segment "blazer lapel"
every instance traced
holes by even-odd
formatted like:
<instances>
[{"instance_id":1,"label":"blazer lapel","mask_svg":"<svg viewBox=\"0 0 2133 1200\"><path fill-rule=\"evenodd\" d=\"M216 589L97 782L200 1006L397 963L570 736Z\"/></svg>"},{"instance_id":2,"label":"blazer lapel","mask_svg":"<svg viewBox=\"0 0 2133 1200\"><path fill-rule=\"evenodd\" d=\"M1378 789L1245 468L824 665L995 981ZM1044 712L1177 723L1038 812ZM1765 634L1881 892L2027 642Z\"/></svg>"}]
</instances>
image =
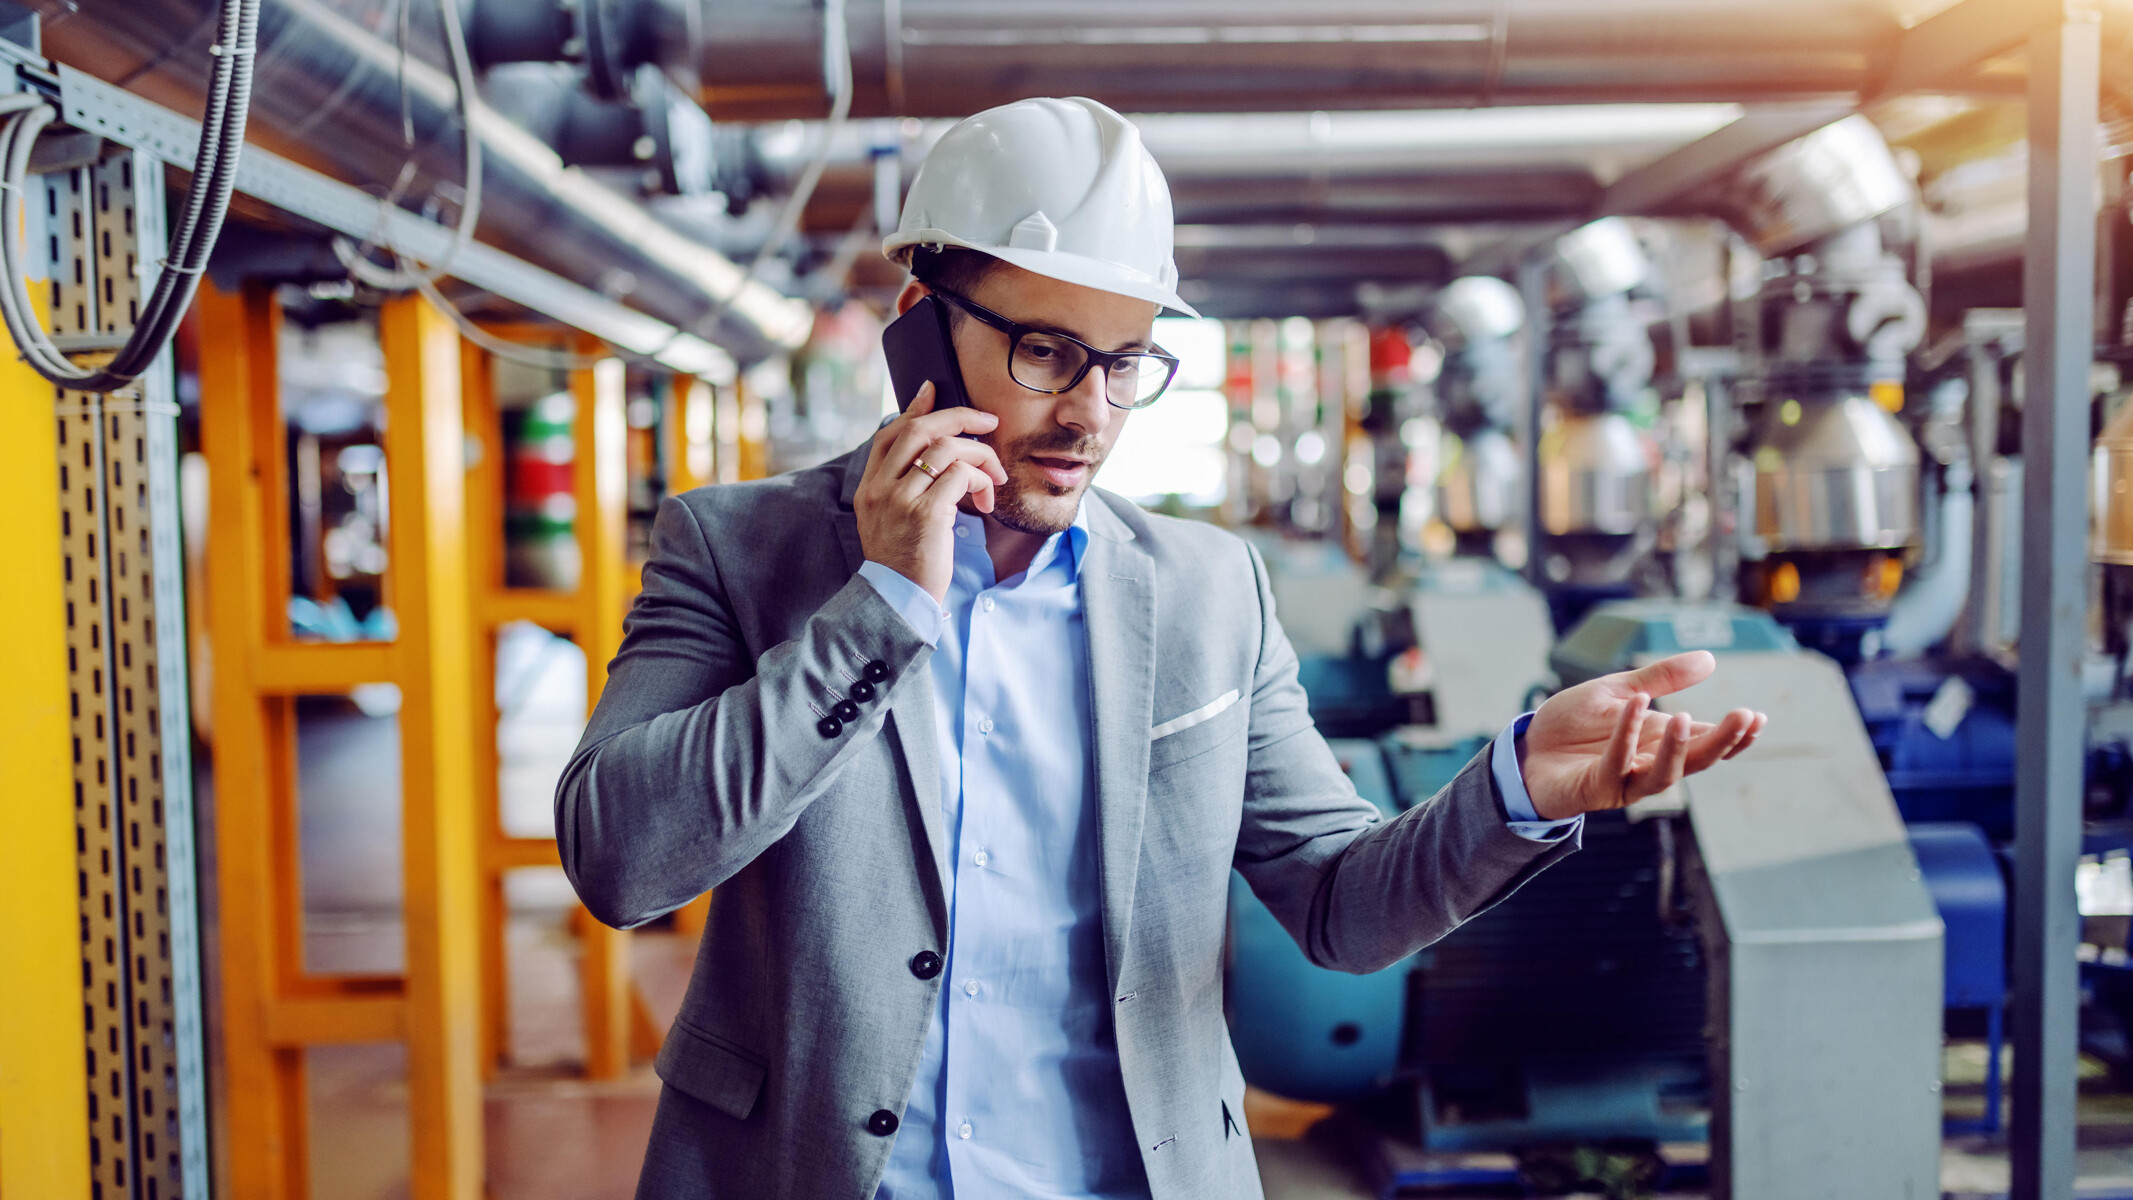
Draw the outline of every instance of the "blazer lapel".
<instances>
[{"instance_id":1,"label":"blazer lapel","mask_svg":"<svg viewBox=\"0 0 2133 1200\"><path fill-rule=\"evenodd\" d=\"M909 775L921 830L931 851L934 871L926 891L939 938L944 945L947 936L946 869L948 858L944 819L941 808L940 768L934 716L934 697L929 668L925 680L912 680L892 690L884 734L894 740ZM866 464L869 447L864 445L845 460L845 481L832 519L850 571L856 573L865 560L852 501Z\"/></svg>"},{"instance_id":2,"label":"blazer lapel","mask_svg":"<svg viewBox=\"0 0 2133 1200\"><path fill-rule=\"evenodd\" d=\"M1105 497L1093 496L1086 507L1090 536L1079 576L1091 680L1092 741L1099 820L1103 913L1109 981L1116 989L1129 936L1145 810L1154 678L1156 597L1153 560L1135 544L1132 530L1112 512Z\"/></svg>"}]
</instances>

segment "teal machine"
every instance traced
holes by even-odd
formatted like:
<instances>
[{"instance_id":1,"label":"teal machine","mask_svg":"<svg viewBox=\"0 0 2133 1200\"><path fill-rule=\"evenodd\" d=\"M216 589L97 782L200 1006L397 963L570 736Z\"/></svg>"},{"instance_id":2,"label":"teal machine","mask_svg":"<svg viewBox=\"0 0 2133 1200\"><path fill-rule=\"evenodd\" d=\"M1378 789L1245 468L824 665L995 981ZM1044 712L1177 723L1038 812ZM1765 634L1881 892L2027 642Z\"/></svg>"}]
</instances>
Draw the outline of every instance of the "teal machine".
<instances>
[{"instance_id":1,"label":"teal machine","mask_svg":"<svg viewBox=\"0 0 2133 1200\"><path fill-rule=\"evenodd\" d=\"M1681 1144L1708 1144L1709 1184L1715 1196L1901 1195L1936 1192L1943 925L1839 668L1801 649L1764 612L1734 607L1626 600L1596 609L1548 658L1563 686L1688 648L1723 654L1719 676L1681 699L1701 712L1747 704L1772 713L1772 730L1751 754L1624 813L1589 816L1583 849L1434 946L1376 975L1348 976L1313 968L1239 880L1232 887L1232 949L1227 985L1234 1041L1248 1081L1284 1096L1334 1102L1410 1097L1408 1132L1370 1147L1383 1195L1417 1185L1560 1180L1566 1149L1590 1146L1629 1163L1649 1185L1687 1182L1663 1152ZM1517 712L1516 704L1484 728L1396 730L1334 744L1359 791L1389 816L1424 802Z\"/></svg>"}]
</instances>

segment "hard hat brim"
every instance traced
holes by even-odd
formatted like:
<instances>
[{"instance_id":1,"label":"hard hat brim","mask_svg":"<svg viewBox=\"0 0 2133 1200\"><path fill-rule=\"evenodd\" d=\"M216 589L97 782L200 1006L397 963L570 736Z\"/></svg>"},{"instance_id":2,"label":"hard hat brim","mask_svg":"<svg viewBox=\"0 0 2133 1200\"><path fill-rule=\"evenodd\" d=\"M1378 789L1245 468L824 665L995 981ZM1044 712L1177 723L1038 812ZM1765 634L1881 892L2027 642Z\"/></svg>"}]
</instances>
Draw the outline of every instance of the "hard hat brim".
<instances>
[{"instance_id":1,"label":"hard hat brim","mask_svg":"<svg viewBox=\"0 0 2133 1200\"><path fill-rule=\"evenodd\" d=\"M1120 265L1071 253L1019 247L976 244L938 229L901 232L884 239L882 250L885 256L908 268L909 250L920 245L957 247L983 253L1038 275L1081 286L1147 301L1197 319L1201 315L1171 288L1167 288L1145 274Z\"/></svg>"}]
</instances>

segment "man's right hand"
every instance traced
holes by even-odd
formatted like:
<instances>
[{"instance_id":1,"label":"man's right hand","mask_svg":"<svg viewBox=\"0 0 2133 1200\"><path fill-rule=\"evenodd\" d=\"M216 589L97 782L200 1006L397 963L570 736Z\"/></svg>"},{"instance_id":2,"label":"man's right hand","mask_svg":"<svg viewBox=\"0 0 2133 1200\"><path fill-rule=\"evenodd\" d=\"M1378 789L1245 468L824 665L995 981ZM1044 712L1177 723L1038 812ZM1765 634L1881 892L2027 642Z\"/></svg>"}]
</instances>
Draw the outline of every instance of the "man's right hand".
<instances>
[{"instance_id":1,"label":"man's right hand","mask_svg":"<svg viewBox=\"0 0 2133 1200\"><path fill-rule=\"evenodd\" d=\"M935 389L931 381L923 385L908 408L876 434L854 503L864 557L899 572L942 602L951 581L954 550L953 524L959 504L967 495L980 513L993 510L995 488L1008 480L992 446L957 435L989 433L997 424L997 417L966 406L934 412ZM921 461L937 476L918 466Z\"/></svg>"}]
</instances>

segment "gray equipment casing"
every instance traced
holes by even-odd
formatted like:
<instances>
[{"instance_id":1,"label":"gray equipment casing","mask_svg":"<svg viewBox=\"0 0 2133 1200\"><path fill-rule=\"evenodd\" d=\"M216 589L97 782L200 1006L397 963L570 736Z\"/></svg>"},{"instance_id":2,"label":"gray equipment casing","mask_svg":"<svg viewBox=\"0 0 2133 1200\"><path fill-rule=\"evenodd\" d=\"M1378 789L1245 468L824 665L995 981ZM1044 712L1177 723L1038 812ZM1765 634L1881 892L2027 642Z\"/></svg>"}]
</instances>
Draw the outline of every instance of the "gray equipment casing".
<instances>
[{"instance_id":1,"label":"gray equipment casing","mask_svg":"<svg viewBox=\"0 0 2133 1200\"><path fill-rule=\"evenodd\" d=\"M1724 654L1720 671L1681 702L1706 715L1746 706L1769 712L1770 725L1757 746L1739 760L1685 782L1697 856L1688 873L1710 964L1713 1035L1712 1196L1718 1200L1833 1200L1840 1197L1925 1197L1938 1196L1943 929L1840 668L1817 653Z\"/></svg>"}]
</instances>

